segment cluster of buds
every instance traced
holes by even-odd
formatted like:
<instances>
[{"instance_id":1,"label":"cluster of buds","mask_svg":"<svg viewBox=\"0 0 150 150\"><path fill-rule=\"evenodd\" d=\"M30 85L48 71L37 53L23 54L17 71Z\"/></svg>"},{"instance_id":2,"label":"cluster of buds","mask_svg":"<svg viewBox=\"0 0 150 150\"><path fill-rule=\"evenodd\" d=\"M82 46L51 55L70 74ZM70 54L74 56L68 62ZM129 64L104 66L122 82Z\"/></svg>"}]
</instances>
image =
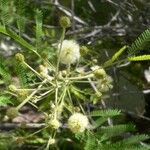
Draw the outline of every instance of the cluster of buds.
<instances>
[{"instance_id":1,"label":"cluster of buds","mask_svg":"<svg viewBox=\"0 0 150 150\"><path fill-rule=\"evenodd\" d=\"M27 97L29 93L28 92L26 89L18 89L15 85L11 84L12 85L9 85L8 89L12 92L16 94L17 94L17 95L19 99L23 99Z\"/></svg>"},{"instance_id":2,"label":"cluster of buds","mask_svg":"<svg viewBox=\"0 0 150 150\"><path fill-rule=\"evenodd\" d=\"M112 81L113 83L113 78L112 80L111 76L107 75L103 78L98 80L97 87L99 90L99 91L103 93L104 92L106 92L112 89L113 88Z\"/></svg>"},{"instance_id":3,"label":"cluster of buds","mask_svg":"<svg viewBox=\"0 0 150 150\"><path fill-rule=\"evenodd\" d=\"M71 23L69 18L65 16L64 16L60 18L59 22L61 27L63 28L67 28L71 26Z\"/></svg>"},{"instance_id":4,"label":"cluster of buds","mask_svg":"<svg viewBox=\"0 0 150 150\"><path fill-rule=\"evenodd\" d=\"M53 77L49 75L48 67L44 65L40 65L39 67L40 75L44 78L50 81L54 80L53 79Z\"/></svg>"},{"instance_id":5,"label":"cluster of buds","mask_svg":"<svg viewBox=\"0 0 150 150\"><path fill-rule=\"evenodd\" d=\"M49 122L49 126L53 129L57 130L61 125L61 124L58 119L51 119Z\"/></svg>"},{"instance_id":6,"label":"cluster of buds","mask_svg":"<svg viewBox=\"0 0 150 150\"><path fill-rule=\"evenodd\" d=\"M18 109L14 107L12 107L8 109L6 113L7 116L11 119L15 118L18 114Z\"/></svg>"},{"instance_id":7,"label":"cluster of buds","mask_svg":"<svg viewBox=\"0 0 150 150\"><path fill-rule=\"evenodd\" d=\"M98 66L95 66L91 68L93 70L94 74L94 75L96 78L97 82L97 86L98 90L102 93L107 92L111 89L113 88L112 81L113 83L113 78L112 80L111 76L109 76L103 68Z\"/></svg>"}]
</instances>

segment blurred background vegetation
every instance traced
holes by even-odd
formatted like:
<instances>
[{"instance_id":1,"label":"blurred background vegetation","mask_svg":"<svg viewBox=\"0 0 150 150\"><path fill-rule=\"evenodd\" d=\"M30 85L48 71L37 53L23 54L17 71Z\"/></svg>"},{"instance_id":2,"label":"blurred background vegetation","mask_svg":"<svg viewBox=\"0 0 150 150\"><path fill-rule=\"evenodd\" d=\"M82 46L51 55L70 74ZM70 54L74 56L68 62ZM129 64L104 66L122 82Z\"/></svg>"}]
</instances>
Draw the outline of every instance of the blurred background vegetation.
<instances>
[{"instance_id":1,"label":"blurred background vegetation","mask_svg":"<svg viewBox=\"0 0 150 150\"><path fill-rule=\"evenodd\" d=\"M99 65L110 58L115 52L125 45L129 45L145 30L150 27L150 0L0 0L0 18L1 24L5 23L7 27L19 34L27 41L36 46L39 53L43 56L51 59L54 53L54 49L53 47L59 40L61 28L59 26L59 17L65 15L69 16L72 21L72 26L66 31L66 39L76 39L81 45L85 45L89 48L89 52L85 57L85 61L87 62L96 58ZM150 86L144 75L144 71L150 66L150 62L146 61L147 62L140 62L115 65L107 69L113 77L115 86L111 94L110 99L106 104L110 107L117 107L139 119L142 118L149 121L150 113L149 109L150 98L148 90ZM31 52L27 51L18 44L8 37L0 33L0 52L1 56L7 58L7 63L10 69L14 70L11 63L12 57L17 51L22 51L32 65L36 65L35 59L38 59ZM38 21L38 16L43 18L42 30L43 29L41 36L38 42L35 42L36 36L36 21ZM139 53L144 54L150 54L150 45L148 45ZM126 51L122 58L123 59L127 55ZM148 117L147 119L144 114Z\"/></svg>"}]
</instances>

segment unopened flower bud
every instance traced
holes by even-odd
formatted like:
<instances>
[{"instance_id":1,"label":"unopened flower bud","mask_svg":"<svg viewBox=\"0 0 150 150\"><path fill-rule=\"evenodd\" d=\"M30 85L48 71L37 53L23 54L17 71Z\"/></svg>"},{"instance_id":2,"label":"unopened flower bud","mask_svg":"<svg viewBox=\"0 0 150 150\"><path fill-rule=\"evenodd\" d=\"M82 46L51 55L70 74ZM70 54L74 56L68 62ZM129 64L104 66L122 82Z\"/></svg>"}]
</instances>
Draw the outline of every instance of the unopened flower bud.
<instances>
[{"instance_id":1,"label":"unopened flower bud","mask_svg":"<svg viewBox=\"0 0 150 150\"><path fill-rule=\"evenodd\" d=\"M106 76L106 73L104 69L102 68L98 68L100 69L96 69L94 72L95 77L98 78L102 78Z\"/></svg>"},{"instance_id":2,"label":"unopened flower bud","mask_svg":"<svg viewBox=\"0 0 150 150\"><path fill-rule=\"evenodd\" d=\"M71 24L70 19L66 16L64 16L60 18L59 22L62 28L67 28L71 26Z\"/></svg>"},{"instance_id":3,"label":"unopened flower bud","mask_svg":"<svg viewBox=\"0 0 150 150\"><path fill-rule=\"evenodd\" d=\"M20 96L18 97L25 98L28 96L28 91L25 89L21 89L17 91L17 94Z\"/></svg>"},{"instance_id":4,"label":"unopened flower bud","mask_svg":"<svg viewBox=\"0 0 150 150\"><path fill-rule=\"evenodd\" d=\"M67 71L65 70L64 70L61 72L63 77L65 77L67 75Z\"/></svg>"},{"instance_id":5,"label":"unopened flower bud","mask_svg":"<svg viewBox=\"0 0 150 150\"><path fill-rule=\"evenodd\" d=\"M80 52L82 56L85 55L89 52L89 49L85 46L81 46L80 48Z\"/></svg>"},{"instance_id":6,"label":"unopened flower bud","mask_svg":"<svg viewBox=\"0 0 150 150\"><path fill-rule=\"evenodd\" d=\"M8 109L6 113L7 116L11 119L15 118L18 114L18 110L14 107L12 107Z\"/></svg>"},{"instance_id":7,"label":"unopened flower bud","mask_svg":"<svg viewBox=\"0 0 150 150\"><path fill-rule=\"evenodd\" d=\"M54 129L58 129L59 128L61 124L60 123L57 119L54 119L49 122L50 127Z\"/></svg>"},{"instance_id":8,"label":"unopened flower bud","mask_svg":"<svg viewBox=\"0 0 150 150\"><path fill-rule=\"evenodd\" d=\"M8 87L10 91L15 92L17 89L15 85L9 85L9 87Z\"/></svg>"},{"instance_id":9,"label":"unopened flower bud","mask_svg":"<svg viewBox=\"0 0 150 150\"><path fill-rule=\"evenodd\" d=\"M92 61L93 63L97 63L99 61L97 59L93 59Z\"/></svg>"},{"instance_id":10,"label":"unopened flower bud","mask_svg":"<svg viewBox=\"0 0 150 150\"><path fill-rule=\"evenodd\" d=\"M49 140L49 145L52 145L56 143L56 140L52 138Z\"/></svg>"},{"instance_id":11,"label":"unopened flower bud","mask_svg":"<svg viewBox=\"0 0 150 150\"><path fill-rule=\"evenodd\" d=\"M99 79L98 82L97 87L100 92L106 92L113 88L112 81L113 83L113 78L112 80L111 76L107 75L102 79Z\"/></svg>"},{"instance_id":12,"label":"unopened flower bud","mask_svg":"<svg viewBox=\"0 0 150 150\"><path fill-rule=\"evenodd\" d=\"M21 61L19 62L24 62L25 58L24 57L21 53L17 53L15 56L16 60Z\"/></svg>"},{"instance_id":13,"label":"unopened flower bud","mask_svg":"<svg viewBox=\"0 0 150 150\"><path fill-rule=\"evenodd\" d=\"M40 72L41 72L47 75L48 73L48 68L46 66L42 65L40 65L39 68Z\"/></svg>"}]
</instances>

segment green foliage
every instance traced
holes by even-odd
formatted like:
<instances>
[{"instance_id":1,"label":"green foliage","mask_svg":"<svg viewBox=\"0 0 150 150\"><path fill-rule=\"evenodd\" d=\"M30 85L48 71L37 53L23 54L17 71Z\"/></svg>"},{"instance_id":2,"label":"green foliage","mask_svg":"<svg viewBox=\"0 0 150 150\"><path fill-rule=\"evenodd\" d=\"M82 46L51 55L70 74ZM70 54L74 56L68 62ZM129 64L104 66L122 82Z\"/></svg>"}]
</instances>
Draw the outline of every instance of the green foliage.
<instances>
[{"instance_id":1,"label":"green foliage","mask_svg":"<svg viewBox=\"0 0 150 150\"><path fill-rule=\"evenodd\" d=\"M85 101L86 100L86 96L82 93L85 93L76 87L72 85L71 87L70 85L70 90L73 95L77 98Z\"/></svg>"},{"instance_id":2,"label":"green foliage","mask_svg":"<svg viewBox=\"0 0 150 150\"><path fill-rule=\"evenodd\" d=\"M125 46L123 47L115 53L112 57L112 58L105 62L103 66L106 67L111 66L114 61L125 51L127 47Z\"/></svg>"},{"instance_id":3,"label":"green foliage","mask_svg":"<svg viewBox=\"0 0 150 150\"><path fill-rule=\"evenodd\" d=\"M127 145L132 144L139 143L137 142L143 141L149 139L149 136L147 135L142 134L140 135L135 135L128 138L127 139L123 139L122 142Z\"/></svg>"},{"instance_id":4,"label":"green foliage","mask_svg":"<svg viewBox=\"0 0 150 150\"><path fill-rule=\"evenodd\" d=\"M0 75L3 79L5 82L5 83L9 84L9 83L11 79L11 75L8 68L6 63L4 59L1 57L0 58Z\"/></svg>"},{"instance_id":5,"label":"green foliage","mask_svg":"<svg viewBox=\"0 0 150 150\"><path fill-rule=\"evenodd\" d=\"M12 103L9 96L0 96L0 106L5 106L9 104L13 104Z\"/></svg>"},{"instance_id":6,"label":"green foliage","mask_svg":"<svg viewBox=\"0 0 150 150\"><path fill-rule=\"evenodd\" d=\"M38 53L36 52L36 48L26 41L21 37L18 35L13 31L7 28L7 30L4 26L0 26L0 33L2 33L10 37L20 44L22 45L20 46L22 46L33 52L40 57Z\"/></svg>"},{"instance_id":7,"label":"green foliage","mask_svg":"<svg viewBox=\"0 0 150 150\"><path fill-rule=\"evenodd\" d=\"M25 7L26 1L24 0L18 0L16 3L17 18L17 24L19 31L20 36L22 32L23 33L25 29L25 22L26 24L25 19Z\"/></svg>"},{"instance_id":8,"label":"green foliage","mask_svg":"<svg viewBox=\"0 0 150 150\"><path fill-rule=\"evenodd\" d=\"M95 110L90 113L90 116L96 117L95 116L107 117L111 117L120 115L120 111L118 110L112 109L114 110L110 109L106 109L108 110Z\"/></svg>"},{"instance_id":9,"label":"green foliage","mask_svg":"<svg viewBox=\"0 0 150 150\"><path fill-rule=\"evenodd\" d=\"M150 43L150 29L148 29L144 31L132 44L129 48L128 51L129 56L135 55L136 54L141 50L145 49L144 48L148 43L149 41Z\"/></svg>"},{"instance_id":10,"label":"green foliage","mask_svg":"<svg viewBox=\"0 0 150 150\"><path fill-rule=\"evenodd\" d=\"M41 46L42 42L41 44L41 39L43 36L42 23L44 22L42 20L43 16L41 11L40 10L36 10L36 16L35 14L36 24L36 30L35 28L36 34L36 47L39 48L37 47Z\"/></svg>"},{"instance_id":11,"label":"green foliage","mask_svg":"<svg viewBox=\"0 0 150 150\"><path fill-rule=\"evenodd\" d=\"M10 0L0 0L0 9L1 13L0 14L0 18L2 22L3 25L8 25L10 23L11 19L11 14L12 16L10 9Z\"/></svg>"},{"instance_id":12,"label":"green foliage","mask_svg":"<svg viewBox=\"0 0 150 150\"><path fill-rule=\"evenodd\" d=\"M150 60L150 55L142 55L140 56L133 56L128 58L129 61L139 61Z\"/></svg>"},{"instance_id":13,"label":"green foliage","mask_svg":"<svg viewBox=\"0 0 150 150\"><path fill-rule=\"evenodd\" d=\"M112 137L121 135L123 133L133 131L135 130L135 126L131 124L124 124L126 125L122 124L121 125L117 125L105 127L100 129L100 133L102 133L106 135L108 137Z\"/></svg>"},{"instance_id":14,"label":"green foliage","mask_svg":"<svg viewBox=\"0 0 150 150\"><path fill-rule=\"evenodd\" d=\"M24 65L20 63L17 64L17 61L15 67L15 73L16 71L17 75L19 78L20 83L22 87L26 87L28 85L27 82L28 80L27 71Z\"/></svg>"},{"instance_id":15,"label":"green foliage","mask_svg":"<svg viewBox=\"0 0 150 150\"><path fill-rule=\"evenodd\" d=\"M42 110L45 117L43 123L45 127L33 133L28 132L29 136L24 138L25 140L29 138L32 143L36 142L36 144L41 142L35 140L33 136L36 135L39 140L42 136L44 130L48 130L49 127L51 131L45 131L48 136L47 137L43 136L42 144L46 143L48 150L53 144L57 146L57 141L61 140L65 132L67 133L66 140L76 145L75 141L84 146L80 149L91 150L111 150L140 149L138 150L148 149L138 143L149 138L147 135L135 135L131 133L135 131L135 126L131 124L109 124L109 121L114 117L120 115L120 111L115 109L99 110L90 111L90 108L87 112L86 106L90 107L91 101L89 100L91 95L84 92L83 88L88 88L81 84L82 83L88 84L88 86L95 96L93 101L97 103L99 102L100 96L95 97L99 92L97 86L100 79L96 79L90 68L91 63L83 67L87 68L82 73L72 70L82 64L82 62L76 66L74 64L60 65L59 53L55 61L51 63L47 56L44 60L38 50L42 50L42 46L48 48L47 42L43 43L42 39L44 35L43 29L43 13L38 9L36 10L35 19L35 31L36 35L34 38L36 45L34 46L23 38L22 39L21 34L24 30L25 26L25 15L24 8L25 0L18 0L17 5L18 17L17 24L19 31L19 35L7 26L10 19L7 20L8 16L8 4L3 0L0 7L6 7L2 13L4 16L1 18L3 25L0 26L0 33L4 34L12 38L12 39L23 47L36 54L39 58L36 63L40 66L40 69L34 69L34 65L30 66L27 62L27 59L23 60L24 64L16 64L15 69L14 69L20 82L21 86L13 91L7 91L11 94L22 100L12 108L18 111L27 103L32 105L38 111ZM129 48L129 56L136 53L144 47L150 37L150 31L148 28ZM124 46L113 55L111 59L104 63L104 67L111 66L125 50L127 46ZM3 62L0 62L0 74L6 81L10 80L10 75ZM2 96L0 98L0 106L4 106L11 104L10 97ZM28 79L26 68L24 68L24 65L34 72L35 83L33 83L32 78ZM74 122L67 128L65 126L69 121L69 116L76 114L79 118L75 118ZM128 60L149 60L149 55L145 56L130 57ZM75 136L70 134L72 125L76 132L82 132ZM68 74L61 77L63 68ZM84 123L82 119L87 119L87 124L84 128ZM123 137L128 133L132 135L127 138ZM63 31L62 36L61 47L65 33ZM64 56L71 55L68 53ZM106 79L106 76L101 78ZM107 96L107 93L103 93ZM78 99L83 101L77 101ZM60 55L61 53L61 48L60 49ZM57 62L53 65L51 64ZM37 134L41 132L42 134ZM62 143L62 145L66 142Z\"/></svg>"},{"instance_id":16,"label":"green foliage","mask_svg":"<svg viewBox=\"0 0 150 150\"><path fill-rule=\"evenodd\" d=\"M97 132L93 133L94 132L87 131L86 133L78 134L76 136L77 139L81 142L85 143L85 145L84 149L87 150L93 150L91 149L100 150L98 149L105 150L118 150L116 149L125 150L129 149L138 150L148 150L149 148L149 146L145 144L145 146L144 147L139 145L139 142L149 139L149 136L142 134L143 135L127 135L129 136L125 138L123 137L126 132L129 134L129 130L130 132L135 130L135 128L133 125L129 124L127 126L127 124L125 125L120 125L110 126L100 127ZM124 134L120 134L123 133L125 133Z\"/></svg>"}]
</instances>

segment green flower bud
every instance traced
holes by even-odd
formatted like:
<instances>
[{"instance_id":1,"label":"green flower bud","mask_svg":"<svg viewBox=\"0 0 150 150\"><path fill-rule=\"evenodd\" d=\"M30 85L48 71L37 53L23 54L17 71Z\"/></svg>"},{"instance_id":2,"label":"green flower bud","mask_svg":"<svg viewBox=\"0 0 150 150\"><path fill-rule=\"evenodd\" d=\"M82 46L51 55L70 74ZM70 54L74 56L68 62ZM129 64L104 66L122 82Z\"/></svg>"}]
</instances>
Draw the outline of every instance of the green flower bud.
<instances>
[{"instance_id":1,"label":"green flower bud","mask_svg":"<svg viewBox=\"0 0 150 150\"><path fill-rule=\"evenodd\" d=\"M106 75L106 73L104 69L102 68L98 68L100 69L96 69L94 72L94 74L96 78L104 78Z\"/></svg>"},{"instance_id":2,"label":"green flower bud","mask_svg":"<svg viewBox=\"0 0 150 150\"><path fill-rule=\"evenodd\" d=\"M25 138L23 137L17 137L16 139L16 143L19 144L23 144L25 140Z\"/></svg>"},{"instance_id":3,"label":"green flower bud","mask_svg":"<svg viewBox=\"0 0 150 150\"><path fill-rule=\"evenodd\" d=\"M19 62L24 62L25 58L24 57L21 53L17 53L15 56L16 60L21 61Z\"/></svg>"},{"instance_id":4,"label":"green flower bud","mask_svg":"<svg viewBox=\"0 0 150 150\"><path fill-rule=\"evenodd\" d=\"M71 24L70 19L66 16L64 16L60 18L59 22L62 28L67 28L71 26Z\"/></svg>"},{"instance_id":5,"label":"green flower bud","mask_svg":"<svg viewBox=\"0 0 150 150\"><path fill-rule=\"evenodd\" d=\"M15 118L18 114L18 110L14 107L12 107L8 109L6 113L7 116L11 119Z\"/></svg>"},{"instance_id":6,"label":"green flower bud","mask_svg":"<svg viewBox=\"0 0 150 150\"><path fill-rule=\"evenodd\" d=\"M85 55L89 52L89 49L85 46L81 46L80 48L80 52L82 56Z\"/></svg>"},{"instance_id":7,"label":"green flower bud","mask_svg":"<svg viewBox=\"0 0 150 150\"><path fill-rule=\"evenodd\" d=\"M8 87L10 91L15 92L17 89L15 85L9 85L9 87Z\"/></svg>"},{"instance_id":8,"label":"green flower bud","mask_svg":"<svg viewBox=\"0 0 150 150\"><path fill-rule=\"evenodd\" d=\"M26 98L28 95L28 91L25 89L20 89L22 90L18 90L17 93L19 96L19 97L24 98Z\"/></svg>"}]
</instances>

